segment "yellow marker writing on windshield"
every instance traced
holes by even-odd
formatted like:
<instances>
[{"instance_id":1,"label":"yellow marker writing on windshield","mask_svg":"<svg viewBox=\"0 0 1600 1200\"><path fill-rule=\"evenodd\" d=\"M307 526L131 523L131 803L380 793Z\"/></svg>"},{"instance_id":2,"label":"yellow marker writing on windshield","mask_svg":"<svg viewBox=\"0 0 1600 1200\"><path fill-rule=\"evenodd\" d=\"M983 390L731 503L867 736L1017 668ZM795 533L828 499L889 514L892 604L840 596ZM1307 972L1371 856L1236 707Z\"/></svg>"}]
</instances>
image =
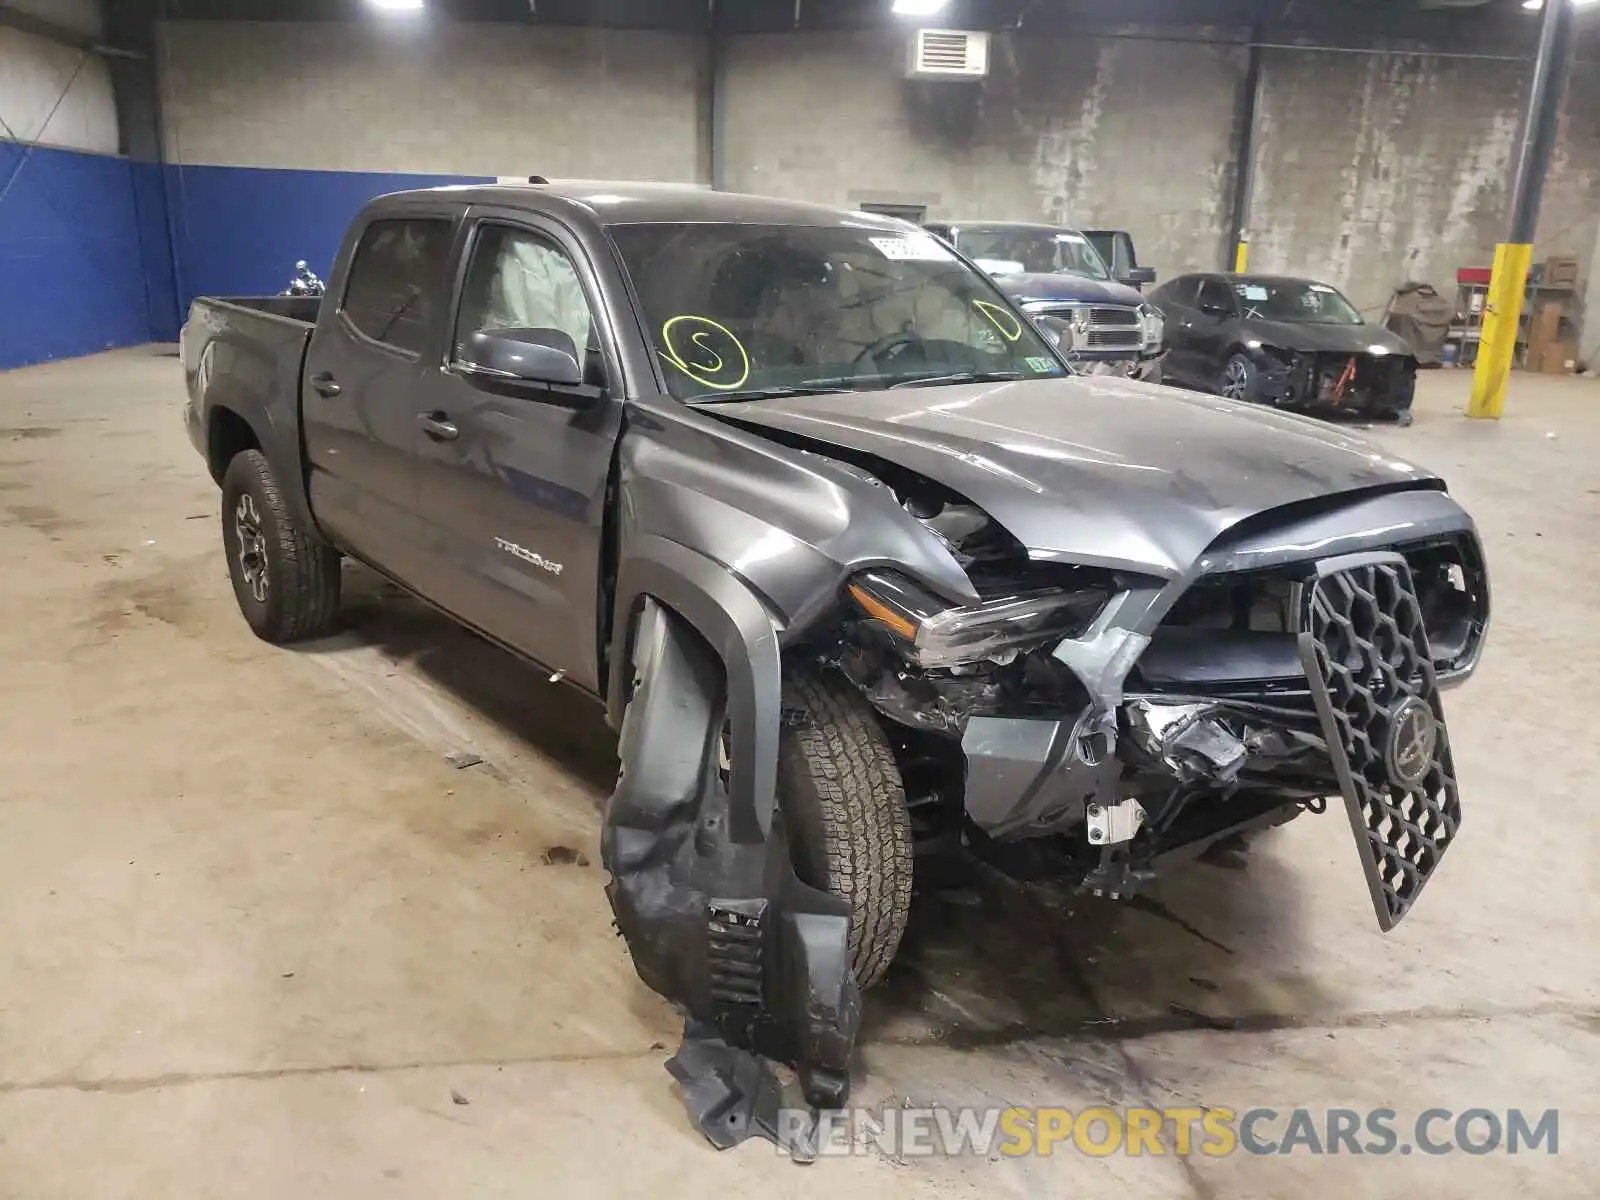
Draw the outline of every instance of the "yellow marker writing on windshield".
<instances>
[{"instance_id":1,"label":"yellow marker writing on windshield","mask_svg":"<svg viewBox=\"0 0 1600 1200\"><path fill-rule=\"evenodd\" d=\"M1021 338L1023 331L1020 320L1012 313L1000 306L983 300L973 300L973 304L990 322L1007 342L1016 342Z\"/></svg>"},{"instance_id":2,"label":"yellow marker writing on windshield","mask_svg":"<svg viewBox=\"0 0 1600 1200\"><path fill-rule=\"evenodd\" d=\"M739 388L749 379L750 359L739 338L723 325L707 317L686 314L669 319L661 329L662 356L677 369L697 383L714 390L733 390ZM736 380L719 382L715 377L735 370L740 371ZM674 344L674 337L688 344L690 357L686 358L684 351ZM729 351L737 355L737 363L732 363L718 348Z\"/></svg>"}]
</instances>

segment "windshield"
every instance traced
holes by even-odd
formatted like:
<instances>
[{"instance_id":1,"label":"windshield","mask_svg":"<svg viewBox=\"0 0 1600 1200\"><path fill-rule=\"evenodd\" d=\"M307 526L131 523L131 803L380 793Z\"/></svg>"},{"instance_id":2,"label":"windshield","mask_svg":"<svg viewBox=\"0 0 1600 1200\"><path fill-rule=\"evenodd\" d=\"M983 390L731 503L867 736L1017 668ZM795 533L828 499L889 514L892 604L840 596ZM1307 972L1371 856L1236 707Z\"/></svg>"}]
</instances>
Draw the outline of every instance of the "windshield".
<instances>
[{"instance_id":1,"label":"windshield","mask_svg":"<svg viewBox=\"0 0 1600 1200\"><path fill-rule=\"evenodd\" d=\"M1233 285L1245 319L1310 324L1357 325L1364 323L1359 313L1336 289L1324 284L1295 281L1237 280Z\"/></svg>"},{"instance_id":2,"label":"windshield","mask_svg":"<svg viewBox=\"0 0 1600 1200\"><path fill-rule=\"evenodd\" d=\"M1085 236L1075 232L1045 228L969 228L959 230L959 249L991 274L1041 273L1048 274L1070 273L1104 281L1110 279L1110 273L1100 255Z\"/></svg>"},{"instance_id":3,"label":"windshield","mask_svg":"<svg viewBox=\"0 0 1600 1200\"><path fill-rule=\"evenodd\" d=\"M937 239L919 231L893 232L878 228L703 223L617 225L609 228L636 289L650 338L672 395L685 400L739 399L804 391L857 391L930 382L1037 377L1067 373L1057 355L987 279L965 266Z\"/></svg>"}]
</instances>

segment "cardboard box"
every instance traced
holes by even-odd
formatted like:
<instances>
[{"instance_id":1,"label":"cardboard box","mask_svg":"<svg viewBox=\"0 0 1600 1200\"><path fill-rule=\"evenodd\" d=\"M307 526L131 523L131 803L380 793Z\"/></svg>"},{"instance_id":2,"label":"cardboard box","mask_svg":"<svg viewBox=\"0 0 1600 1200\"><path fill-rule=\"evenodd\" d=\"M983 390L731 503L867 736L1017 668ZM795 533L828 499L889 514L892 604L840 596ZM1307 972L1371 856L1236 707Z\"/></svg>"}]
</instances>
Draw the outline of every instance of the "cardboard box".
<instances>
[{"instance_id":1,"label":"cardboard box","mask_svg":"<svg viewBox=\"0 0 1600 1200\"><path fill-rule=\"evenodd\" d=\"M1542 283L1548 286L1575 286L1578 280L1579 260L1574 256L1553 256L1545 259Z\"/></svg>"},{"instance_id":2,"label":"cardboard box","mask_svg":"<svg viewBox=\"0 0 1600 1200\"><path fill-rule=\"evenodd\" d=\"M1572 374L1575 369L1578 350L1576 341L1568 338L1553 343L1547 346L1537 369L1540 373L1552 375L1563 375Z\"/></svg>"},{"instance_id":3,"label":"cardboard box","mask_svg":"<svg viewBox=\"0 0 1600 1200\"><path fill-rule=\"evenodd\" d=\"M1563 305L1555 302L1546 302L1537 306L1530 320L1527 336L1526 370L1544 372L1546 361L1553 349L1560 341Z\"/></svg>"}]
</instances>

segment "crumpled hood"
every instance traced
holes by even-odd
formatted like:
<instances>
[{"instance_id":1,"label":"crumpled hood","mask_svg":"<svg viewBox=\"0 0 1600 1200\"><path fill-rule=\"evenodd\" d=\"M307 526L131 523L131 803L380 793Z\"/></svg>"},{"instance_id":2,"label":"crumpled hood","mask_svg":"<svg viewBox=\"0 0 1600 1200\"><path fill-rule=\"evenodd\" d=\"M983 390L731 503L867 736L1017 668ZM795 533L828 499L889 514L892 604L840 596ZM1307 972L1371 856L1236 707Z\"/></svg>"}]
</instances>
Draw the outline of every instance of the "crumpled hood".
<instances>
[{"instance_id":1,"label":"crumpled hood","mask_svg":"<svg viewBox=\"0 0 1600 1200\"><path fill-rule=\"evenodd\" d=\"M1221 534L1242 520L1282 506L1359 490L1422 484L1437 480L1430 472L1397 460L1366 440L1306 419L1199 394L1110 377L1080 376L1004 383L902 389L719 404L710 410L716 415L869 454L917 472L967 497L1001 523L1037 557L1128 569L1170 578L1186 572Z\"/></svg>"},{"instance_id":2,"label":"crumpled hood","mask_svg":"<svg viewBox=\"0 0 1600 1200\"><path fill-rule=\"evenodd\" d=\"M1144 295L1133 288L1122 284L1095 280L1084 276L1064 273L1034 273L998 276L993 280L1010 298L1019 303L1032 300L1065 303L1112 304L1136 307L1146 302Z\"/></svg>"},{"instance_id":3,"label":"crumpled hood","mask_svg":"<svg viewBox=\"0 0 1600 1200\"><path fill-rule=\"evenodd\" d=\"M1412 350L1404 340L1383 327L1369 324L1346 325L1252 321L1246 324L1250 337L1271 346L1302 352L1366 353L1378 346L1391 355L1412 355Z\"/></svg>"}]
</instances>

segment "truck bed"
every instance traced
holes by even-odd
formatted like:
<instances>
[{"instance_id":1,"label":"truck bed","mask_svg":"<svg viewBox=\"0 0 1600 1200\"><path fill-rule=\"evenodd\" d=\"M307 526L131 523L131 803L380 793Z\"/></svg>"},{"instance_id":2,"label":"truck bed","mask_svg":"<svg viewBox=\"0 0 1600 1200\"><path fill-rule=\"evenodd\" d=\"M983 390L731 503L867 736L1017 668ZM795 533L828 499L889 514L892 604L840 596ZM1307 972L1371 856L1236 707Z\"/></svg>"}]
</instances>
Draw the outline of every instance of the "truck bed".
<instances>
[{"instance_id":1,"label":"truck bed","mask_svg":"<svg viewBox=\"0 0 1600 1200\"><path fill-rule=\"evenodd\" d=\"M273 295L268 296L210 297L202 298L208 303L215 305L228 305L308 325L315 325L323 298L311 296L306 297Z\"/></svg>"},{"instance_id":2,"label":"truck bed","mask_svg":"<svg viewBox=\"0 0 1600 1200\"><path fill-rule=\"evenodd\" d=\"M322 301L316 297L257 296L253 297L201 297L194 300L181 334L180 349L188 396L185 416L191 438L216 472L219 468L217 448L207 445L207 430L219 427L208 419L214 408L223 407L275 445L262 447L276 462L300 465L299 436L300 388L305 356ZM285 480L298 486L298 477Z\"/></svg>"}]
</instances>

